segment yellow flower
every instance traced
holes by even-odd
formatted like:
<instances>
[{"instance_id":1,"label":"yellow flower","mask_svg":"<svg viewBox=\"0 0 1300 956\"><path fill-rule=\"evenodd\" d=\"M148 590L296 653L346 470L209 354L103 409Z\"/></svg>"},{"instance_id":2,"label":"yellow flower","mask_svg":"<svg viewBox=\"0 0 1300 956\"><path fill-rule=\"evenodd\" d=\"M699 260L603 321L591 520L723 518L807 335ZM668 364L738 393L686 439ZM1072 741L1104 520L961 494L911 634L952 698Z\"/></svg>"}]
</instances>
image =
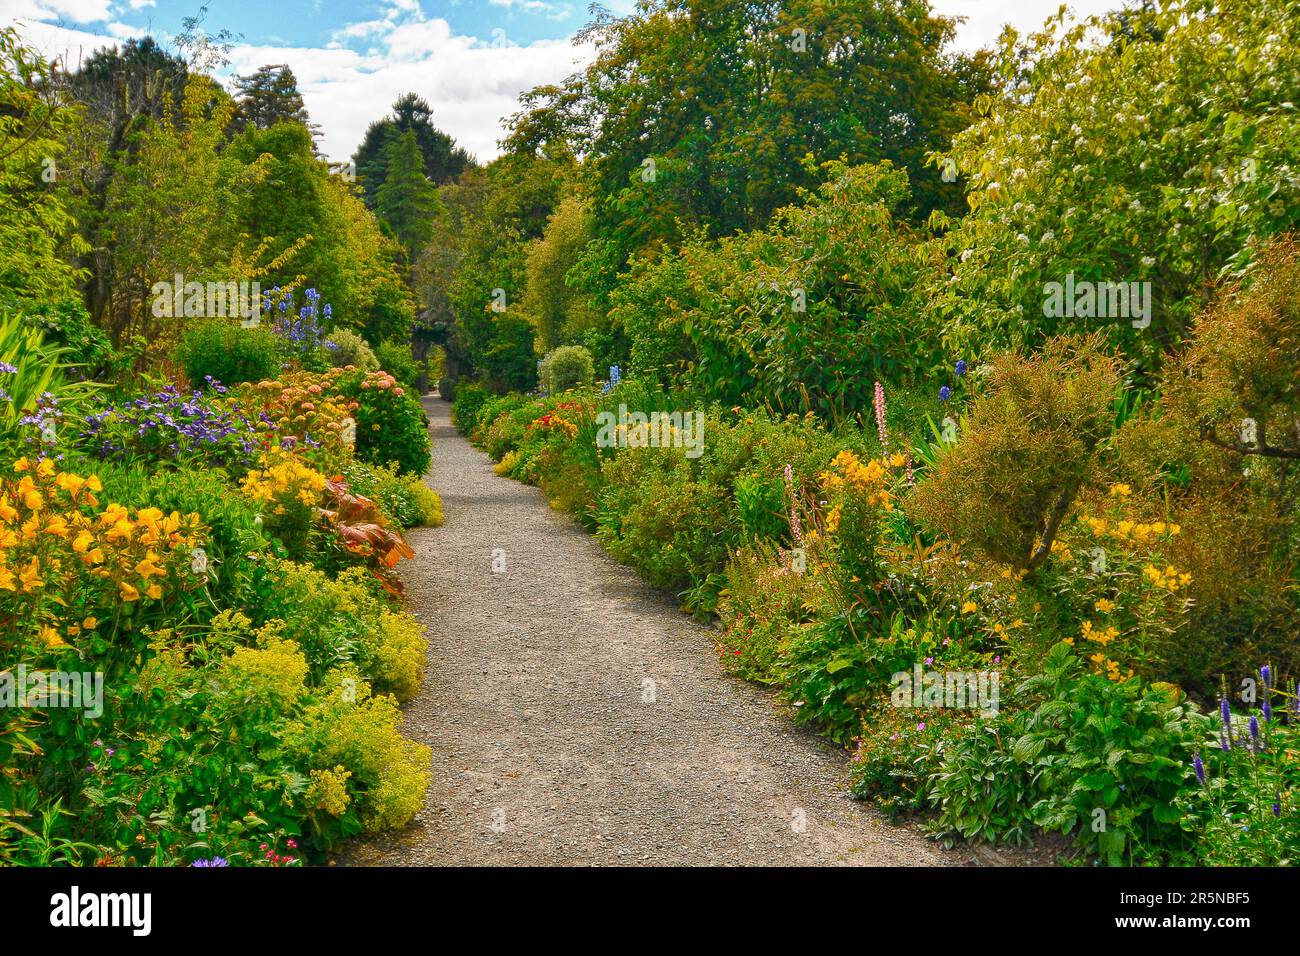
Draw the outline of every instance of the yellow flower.
<instances>
[{"instance_id":1,"label":"yellow flower","mask_svg":"<svg viewBox=\"0 0 1300 956\"><path fill-rule=\"evenodd\" d=\"M96 628L99 622L94 616L87 616L82 623L82 627L88 630Z\"/></svg>"},{"instance_id":2,"label":"yellow flower","mask_svg":"<svg viewBox=\"0 0 1300 956\"><path fill-rule=\"evenodd\" d=\"M1116 606L1113 601L1103 598L1096 602L1095 606L1096 610L1102 613L1108 613L1114 610Z\"/></svg>"},{"instance_id":3,"label":"yellow flower","mask_svg":"<svg viewBox=\"0 0 1300 956\"><path fill-rule=\"evenodd\" d=\"M974 602L968 601L963 604L961 609L962 613L972 613L978 610L978 605Z\"/></svg>"},{"instance_id":4,"label":"yellow flower","mask_svg":"<svg viewBox=\"0 0 1300 956\"><path fill-rule=\"evenodd\" d=\"M134 602L138 600L140 596L139 591L131 584L124 582L119 582L121 601L128 603Z\"/></svg>"},{"instance_id":5,"label":"yellow flower","mask_svg":"<svg viewBox=\"0 0 1300 956\"><path fill-rule=\"evenodd\" d=\"M1131 489L1128 484L1118 483L1110 486L1110 496L1115 497L1128 497L1131 493Z\"/></svg>"},{"instance_id":6,"label":"yellow flower","mask_svg":"<svg viewBox=\"0 0 1300 956\"><path fill-rule=\"evenodd\" d=\"M155 583L148 586L145 593L150 598L156 600L161 598L163 593L161 586Z\"/></svg>"},{"instance_id":7,"label":"yellow flower","mask_svg":"<svg viewBox=\"0 0 1300 956\"><path fill-rule=\"evenodd\" d=\"M0 590L16 591L15 577L13 573L4 567L0 567Z\"/></svg>"}]
</instances>

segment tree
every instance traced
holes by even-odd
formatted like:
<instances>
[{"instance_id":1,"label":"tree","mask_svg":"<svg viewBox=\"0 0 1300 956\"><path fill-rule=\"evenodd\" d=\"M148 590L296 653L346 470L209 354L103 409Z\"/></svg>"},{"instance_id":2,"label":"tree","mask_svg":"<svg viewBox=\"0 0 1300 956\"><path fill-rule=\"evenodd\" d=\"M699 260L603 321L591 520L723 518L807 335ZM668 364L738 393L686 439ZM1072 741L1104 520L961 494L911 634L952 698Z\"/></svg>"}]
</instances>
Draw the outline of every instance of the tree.
<instances>
[{"instance_id":1,"label":"tree","mask_svg":"<svg viewBox=\"0 0 1300 956\"><path fill-rule=\"evenodd\" d=\"M1012 346L1032 346L1047 336L1104 328L1111 343L1139 362L1146 381L1179 341L1220 280L1242 275L1267 239L1300 225L1300 116L1291 104L1300 101L1300 46L1290 40L1300 32L1300 8L1283 0L1247 0L1222 6L1203 0L1165 0L1140 12L1072 22L1059 14L1024 42L1006 33L999 63L1006 85L1004 94L979 101L979 121L956 138L951 155L965 181L970 213L948 233L951 277L932 299L937 319L947 328L950 351L961 354ZM1044 308L1046 284L1065 281L1081 283L1147 283L1149 314L1142 316ZM1110 37L1108 44L1087 43L1088 36Z\"/></svg>"},{"instance_id":2,"label":"tree","mask_svg":"<svg viewBox=\"0 0 1300 956\"><path fill-rule=\"evenodd\" d=\"M120 283L115 272L113 240L107 226L109 196L115 176L134 163L145 140L139 132L149 124L162 122L167 105L181 102L189 76L187 63L163 50L150 36L95 51L68 80L68 90L82 110L82 121L68 130L65 181L70 194L70 202L86 244L76 263L88 272L84 290L85 307L95 321L119 335L129 320L121 306Z\"/></svg>"},{"instance_id":3,"label":"tree","mask_svg":"<svg viewBox=\"0 0 1300 956\"><path fill-rule=\"evenodd\" d=\"M311 130L315 137L317 128L311 122L291 68L287 65L263 65L251 75L236 77L238 111L235 120L237 128L250 124L264 130L280 122L298 123Z\"/></svg>"},{"instance_id":4,"label":"tree","mask_svg":"<svg viewBox=\"0 0 1300 956\"><path fill-rule=\"evenodd\" d=\"M580 154L595 197L595 235L614 244L610 266L603 272L605 287L637 248L680 240L679 224L708 227L717 236L765 225L772 213L817 183L803 157L861 163L887 159L907 170L913 185L914 212L919 219L937 207L960 212L961 198L924 159L970 121L969 101L989 88L990 75L984 60L945 53L955 21L932 14L926 1L854 0L829 5L818 0L793 0L780 4L738 4L730 0L645 0L633 15L618 19L603 13L577 38L596 44L597 58L585 72L525 96L523 110L513 118L506 144L512 152L546 156Z\"/></svg>"},{"instance_id":5,"label":"tree","mask_svg":"<svg viewBox=\"0 0 1300 956\"><path fill-rule=\"evenodd\" d=\"M387 223L412 257L429 241L433 232L433 221L440 205L436 188L425 176L416 132L407 129L389 143L384 159L386 175L376 194L376 212Z\"/></svg>"},{"instance_id":6,"label":"tree","mask_svg":"<svg viewBox=\"0 0 1300 956\"><path fill-rule=\"evenodd\" d=\"M62 149L59 139L68 126L68 107L51 87L52 69L36 52L24 46L13 28L0 29L0 205L5 211L0 223L0 305L9 304L5 300L31 301L66 298L74 293L76 273L61 257L60 243L67 235L74 235L75 224L50 179L56 180Z\"/></svg>"},{"instance_id":7,"label":"tree","mask_svg":"<svg viewBox=\"0 0 1300 956\"><path fill-rule=\"evenodd\" d=\"M431 106L415 93L406 93L393 104L393 115L370 124L362 143L354 155L356 171L361 181L368 207L376 208L378 191L387 175L386 154L393 141L405 132L414 132L417 141L425 175L434 185L442 185L456 179L467 169L474 165L474 161L464 149L456 146L453 138L433 126Z\"/></svg>"}]
</instances>

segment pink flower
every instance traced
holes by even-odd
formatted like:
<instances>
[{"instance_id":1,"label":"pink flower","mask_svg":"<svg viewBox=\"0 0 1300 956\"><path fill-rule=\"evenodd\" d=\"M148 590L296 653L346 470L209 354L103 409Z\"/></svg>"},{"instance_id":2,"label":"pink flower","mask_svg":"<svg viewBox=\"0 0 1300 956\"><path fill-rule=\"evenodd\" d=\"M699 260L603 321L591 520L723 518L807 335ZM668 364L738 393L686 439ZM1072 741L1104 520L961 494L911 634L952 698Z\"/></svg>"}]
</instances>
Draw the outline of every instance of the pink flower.
<instances>
[{"instance_id":1,"label":"pink flower","mask_svg":"<svg viewBox=\"0 0 1300 956\"><path fill-rule=\"evenodd\" d=\"M876 382L874 388L874 408L879 440L883 450L888 448L888 437L886 421L886 412L884 387L880 382Z\"/></svg>"},{"instance_id":2,"label":"pink flower","mask_svg":"<svg viewBox=\"0 0 1300 956\"><path fill-rule=\"evenodd\" d=\"M916 730L923 731L926 729L926 724L923 722L918 723Z\"/></svg>"}]
</instances>

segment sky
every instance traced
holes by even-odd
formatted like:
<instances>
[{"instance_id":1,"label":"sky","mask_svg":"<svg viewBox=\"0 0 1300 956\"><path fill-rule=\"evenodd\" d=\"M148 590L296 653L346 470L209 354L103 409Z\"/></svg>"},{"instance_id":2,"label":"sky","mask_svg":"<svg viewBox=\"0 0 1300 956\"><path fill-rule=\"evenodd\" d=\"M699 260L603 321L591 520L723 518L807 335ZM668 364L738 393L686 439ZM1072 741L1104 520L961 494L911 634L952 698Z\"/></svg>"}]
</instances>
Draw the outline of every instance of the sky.
<instances>
[{"instance_id":1,"label":"sky","mask_svg":"<svg viewBox=\"0 0 1300 956\"><path fill-rule=\"evenodd\" d=\"M482 161L498 156L503 119L516 111L518 94L537 85L559 82L588 63L593 51L570 41L589 18L586 0L208 0L203 28L212 34L224 29L240 36L222 78L249 73L264 63L287 63L294 71L311 119L322 127L320 150L333 161L344 161L355 151L369 123L387 114L399 95L414 90L432 104L435 124ZM182 18L197 14L204 0L0 0L0 26L17 22L25 39L51 59L62 56L71 68L95 49L149 33L164 43L181 31ZM1006 22L1025 32L1038 26L1058 8L1060 0L931 0L938 13L969 18L958 30L957 46L971 50L993 43ZM1068 6L1082 17L1118 6L1119 0L1072 0ZM630 13L634 0L603 0L614 13Z\"/></svg>"}]
</instances>

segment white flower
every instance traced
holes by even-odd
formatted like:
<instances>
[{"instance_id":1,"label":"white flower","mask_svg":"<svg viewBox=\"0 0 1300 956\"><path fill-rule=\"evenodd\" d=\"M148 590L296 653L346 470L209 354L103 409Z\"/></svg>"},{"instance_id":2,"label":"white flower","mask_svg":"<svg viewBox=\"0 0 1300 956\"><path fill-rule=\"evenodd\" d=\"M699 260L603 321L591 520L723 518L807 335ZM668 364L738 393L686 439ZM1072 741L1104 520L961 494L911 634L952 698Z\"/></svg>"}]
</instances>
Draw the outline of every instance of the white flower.
<instances>
[{"instance_id":1,"label":"white flower","mask_svg":"<svg viewBox=\"0 0 1300 956\"><path fill-rule=\"evenodd\" d=\"M1147 268L1154 266L1156 261L1154 257L1148 256L1144 256L1141 260L1142 265Z\"/></svg>"},{"instance_id":2,"label":"white flower","mask_svg":"<svg viewBox=\"0 0 1300 956\"><path fill-rule=\"evenodd\" d=\"M1029 239L1027 235L1023 233L1017 234L1017 241L1024 245L1029 245Z\"/></svg>"},{"instance_id":3,"label":"white flower","mask_svg":"<svg viewBox=\"0 0 1300 956\"><path fill-rule=\"evenodd\" d=\"M1043 235L1041 239L1041 243L1046 243L1052 241L1055 237L1054 231L1048 230Z\"/></svg>"}]
</instances>

